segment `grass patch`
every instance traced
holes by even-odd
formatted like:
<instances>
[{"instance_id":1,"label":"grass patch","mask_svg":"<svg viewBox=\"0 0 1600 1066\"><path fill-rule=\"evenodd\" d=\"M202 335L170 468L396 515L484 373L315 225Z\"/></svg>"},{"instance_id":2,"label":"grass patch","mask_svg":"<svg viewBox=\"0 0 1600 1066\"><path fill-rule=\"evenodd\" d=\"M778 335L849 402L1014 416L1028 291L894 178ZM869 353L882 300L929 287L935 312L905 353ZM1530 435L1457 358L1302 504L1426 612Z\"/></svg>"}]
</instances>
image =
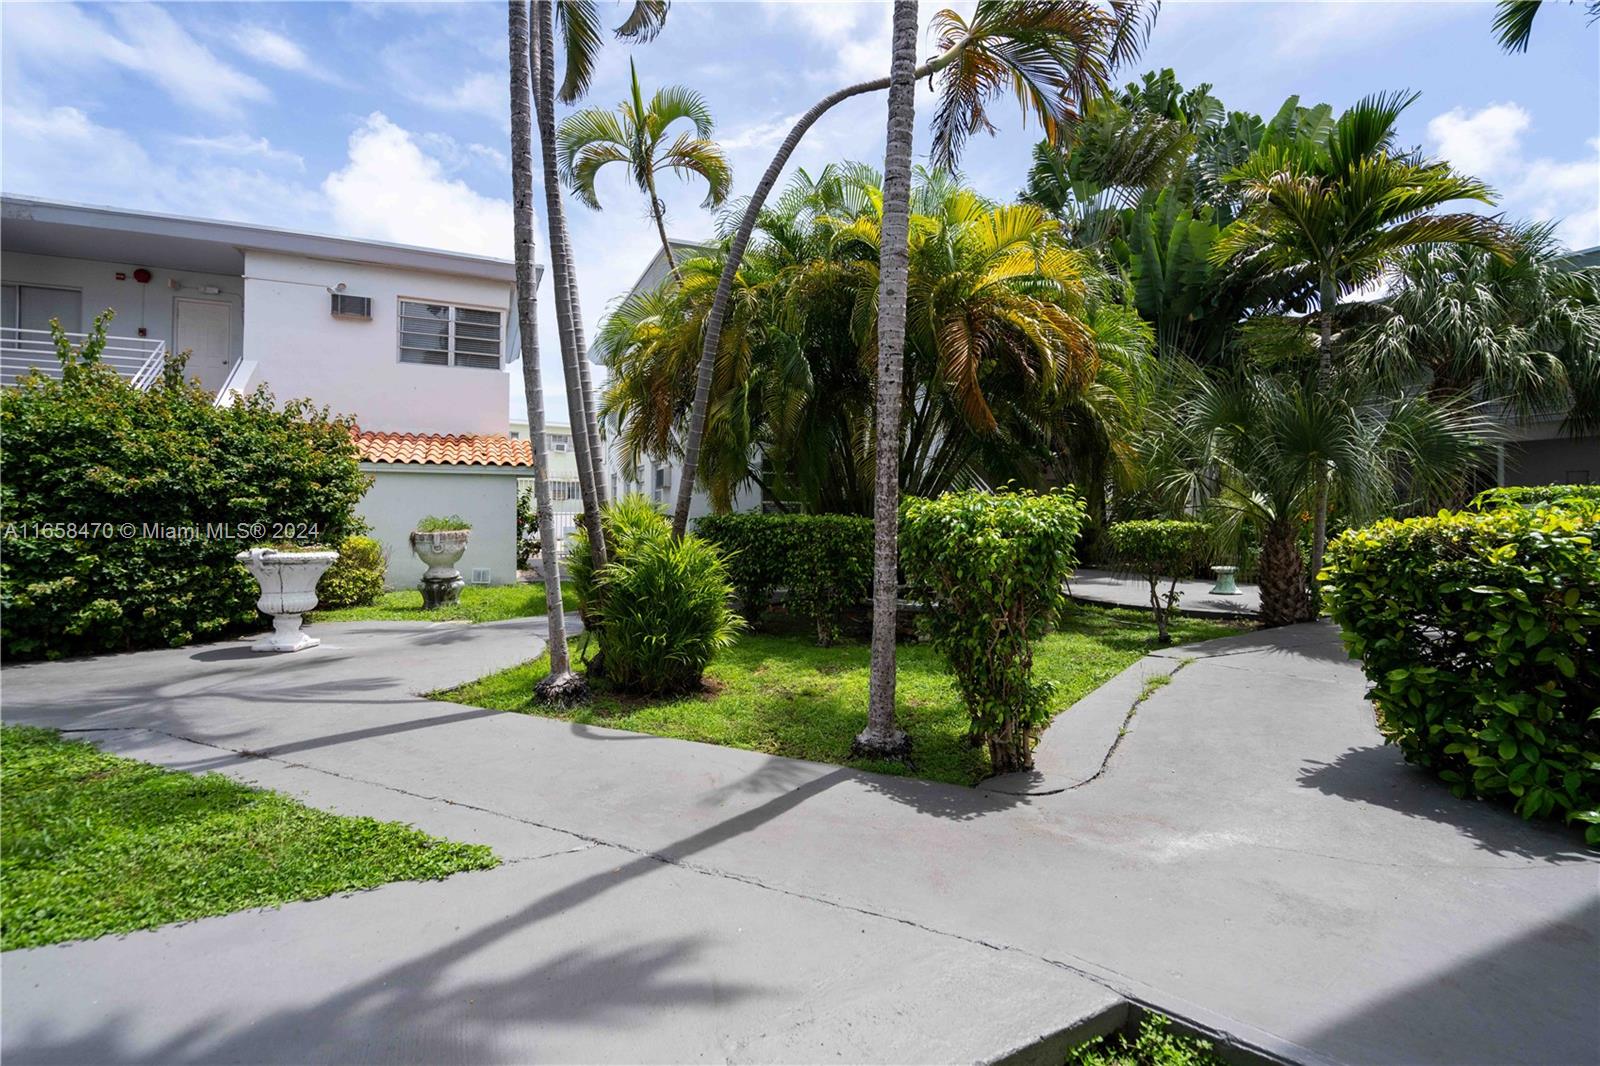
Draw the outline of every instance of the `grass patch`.
<instances>
[{"instance_id":1,"label":"grass patch","mask_svg":"<svg viewBox=\"0 0 1600 1066\"><path fill-rule=\"evenodd\" d=\"M316 898L399 880L440 878L459 871L493 867L499 862L488 847L439 840L405 825L337 815L309 808L281 794L248 787L219 774L191 775L100 752L85 742L64 740L50 730L7 725L0 730L0 886L0 949L9 950L141 929L249 908Z\"/></svg>"},{"instance_id":2,"label":"grass patch","mask_svg":"<svg viewBox=\"0 0 1600 1066\"><path fill-rule=\"evenodd\" d=\"M967 714L941 658L927 645L902 645L898 650L897 717L914 741L914 765L850 758L851 741L864 725L868 697L870 650L864 642L819 649L804 635L746 634L710 664L704 693L650 700L609 692L597 681L595 699L586 706L563 712L532 703L532 686L549 671L544 657L431 696L435 698L486 708L543 715L578 722L960 784L974 784L989 775L987 750L967 742ZM1035 656L1035 675L1057 682L1056 712L1060 712L1152 650L1154 629L1148 615L1135 611L1071 607L1063 615L1061 628L1041 641ZM1173 637L1179 643L1237 634L1241 624L1178 617L1172 624Z\"/></svg>"},{"instance_id":3,"label":"grass patch","mask_svg":"<svg viewBox=\"0 0 1600 1066\"><path fill-rule=\"evenodd\" d=\"M542 584L518 584L503 586L468 586L462 589L459 604L432 611L424 611L420 589L397 590L385 593L371 606L316 611L307 617L307 622L382 621L452 621L489 622L546 615L545 589ZM563 601L566 611L577 611L577 594L571 586L563 585Z\"/></svg>"},{"instance_id":4,"label":"grass patch","mask_svg":"<svg viewBox=\"0 0 1600 1066\"><path fill-rule=\"evenodd\" d=\"M1160 1015L1152 1014L1145 1017L1135 1031L1125 1030L1091 1040L1070 1050L1066 1059L1066 1066L1225 1066L1224 1061L1213 1053L1213 1046L1210 1041L1171 1032L1169 1019Z\"/></svg>"}]
</instances>

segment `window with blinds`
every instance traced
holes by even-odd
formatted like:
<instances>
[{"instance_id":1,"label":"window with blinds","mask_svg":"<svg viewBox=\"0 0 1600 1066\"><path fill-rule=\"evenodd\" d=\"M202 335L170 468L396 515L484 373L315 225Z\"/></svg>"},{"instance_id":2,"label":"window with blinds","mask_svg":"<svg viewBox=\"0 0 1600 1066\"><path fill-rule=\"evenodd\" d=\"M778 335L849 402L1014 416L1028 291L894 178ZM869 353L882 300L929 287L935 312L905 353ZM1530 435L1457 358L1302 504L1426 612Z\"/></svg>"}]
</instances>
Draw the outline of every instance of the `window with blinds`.
<instances>
[{"instance_id":1,"label":"window with blinds","mask_svg":"<svg viewBox=\"0 0 1600 1066\"><path fill-rule=\"evenodd\" d=\"M422 364L500 369L502 354L502 313L497 311L405 300L401 300L399 307L399 349L401 361Z\"/></svg>"}]
</instances>

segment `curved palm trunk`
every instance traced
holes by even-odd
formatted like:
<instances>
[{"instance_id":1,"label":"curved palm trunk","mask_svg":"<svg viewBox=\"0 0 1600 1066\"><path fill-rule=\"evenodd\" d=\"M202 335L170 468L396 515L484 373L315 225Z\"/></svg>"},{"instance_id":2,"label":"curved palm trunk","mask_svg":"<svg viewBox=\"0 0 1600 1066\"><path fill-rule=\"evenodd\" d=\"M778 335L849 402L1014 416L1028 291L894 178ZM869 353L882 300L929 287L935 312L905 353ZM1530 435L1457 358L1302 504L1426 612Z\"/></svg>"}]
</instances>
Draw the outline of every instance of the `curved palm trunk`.
<instances>
[{"instance_id":1,"label":"curved palm trunk","mask_svg":"<svg viewBox=\"0 0 1600 1066\"><path fill-rule=\"evenodd\" d=\"M510 42L510 95L516 286L524 389L527 402L531 442L536 458L534 477L547 603L548 644L551 662L550 681L572 676L568 655L560 580L560 561L556 543L548 477L548 459L536 319L534 272L534 212L532 203L529 22L526 0L512 0L508 3Z\"/></svg>"},{"instance_id":2,"label":"curved palm trunk","mask_svg":"<svg viewBox=\"0 0 1600 1066\"><path fill-rule=\"evenodd\" d=\"M568 406L573 426L573 437L592 563L597 571L607 564L607 552L600 515L601 502L596 485L597 464L591 453L591 442L597 443L597 435L590 437L591 421L583 381L586 374L580 351L581 323L576 320L573 298L576 289L570 246L561 198L556 152L553 5L549 0L535 0L530 55L543 165L551 268Z\"/></svg>"},{"instance_id":3,"label":"curved palm trunk","mask_svg":"<svg viewBox=\"0 0 1600 1066\"><path fill-rule=\"evenodd\" d=\"M697 372L696 386L685 444L684 458L673 518L674 537L682 537L686 529L702 442L721 331L732 295L733 283L760 212L785 165L809 128L835 105L849 98L890 87L889 76L842 88L823 98L797 120L777 151L750 198L731 243L713 302L705 321L702 353ZM967 45L969 38L964 38L941 55L914 70L915 79L928 77L949 65Z\"/></svg>"},{"instance_id":4,"label":"curved palm trunk","mask_svg":"<svg viewBox=\"0 0 1600 1066\"><path fill-rule=\"evenodd\" d=\"M854 739L857 753L882 757L904 757L909 751L909 737L896 727L895 718L900 424L909 267L909 232L911 160L913 142L917 0L896 0L894 8L893 49L889 93L878 303L878 338L874 514L875 539L870 694L867 728Z\"/></svg>"}]
</instances>

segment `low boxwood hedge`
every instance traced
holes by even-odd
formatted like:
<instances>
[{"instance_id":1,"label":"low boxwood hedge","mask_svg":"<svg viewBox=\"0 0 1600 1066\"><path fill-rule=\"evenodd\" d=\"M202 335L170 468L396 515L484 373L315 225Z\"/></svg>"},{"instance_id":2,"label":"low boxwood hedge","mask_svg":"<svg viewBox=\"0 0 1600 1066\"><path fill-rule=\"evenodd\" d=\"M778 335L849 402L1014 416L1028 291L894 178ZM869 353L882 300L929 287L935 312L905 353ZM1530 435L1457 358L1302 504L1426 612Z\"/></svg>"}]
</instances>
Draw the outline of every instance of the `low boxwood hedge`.
<instances>
[{"instance_id":1,"label":"low boxwood hedge","mask_svg":"<svg viewBox=\"0 0 1600 1066\"><path fill-rule=\"evenodd\" d=\"M698 534L719 546L724 554L730 577L750 622L756 622L771 602L775 589L787 588L790 609L814 621L818 644L825 647L838 638L843 613L867 600L871 593L874 538L872 521L864 516L743 513L704 516L695 523Z\"/></svg>"},{"instance_id":2,"label":"low boxwood hedge","mask_svg":"<svg viewBox=\"0 0 1600 1066\"><path fill-rule=\"evenodd\" d=\"M1436 771L1459 796L1509 797L1523 817L1555 817L1585 825L1589 843L1600 841L1600 504L1569 497L1569 502L1546 508L1515 507L1385 522L1347 532L1332 543L1322 578L1327 604L1352 652L1361 658L1385 737L1399 745L1408 760Z\"/></svg>"}]
</instances>

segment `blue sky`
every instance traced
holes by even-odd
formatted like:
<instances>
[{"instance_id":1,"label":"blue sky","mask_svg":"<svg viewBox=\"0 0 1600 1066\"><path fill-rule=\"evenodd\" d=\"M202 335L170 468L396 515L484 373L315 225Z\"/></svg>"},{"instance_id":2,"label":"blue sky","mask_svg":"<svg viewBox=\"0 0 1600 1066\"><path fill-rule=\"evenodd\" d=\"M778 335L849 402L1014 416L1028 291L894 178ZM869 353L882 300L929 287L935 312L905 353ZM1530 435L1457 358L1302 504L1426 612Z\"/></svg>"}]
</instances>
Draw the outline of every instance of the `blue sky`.
<instances>
[{"instance_id":1,"label":"blue sky","mask_svg":"<svg viewBox=\"0 0 1600 1066\"><path fill-rule=\"evenodd\" d=\"M1 3L0 187L12 192L510 256L504 4L35 4ZM1403 137L1491 182L1512 217L1562 219L1560 235L1575 248L1600 244L1600 27L1586 25L1581 6L1546 5L1527 55L1504 56L1493 43L1488 2L1168 2L1144 57L1119 78L1170 65L1186 86L1207 81L1230 108L1272 113L1289 94L1342 107L1375 90L1410 88L1423 94L1402 120ZM888 4L675 1L665 32L649 46L608 45L587 104L610 106L625 96L630 54L647 92L666 81L690 85L706 95L735 168L736 195L751 188L793 118L834 87L887 72ZM589 331L647 263L656 244L642 202L618 172L600 182L601 213L568 201ZM794 163L813 169L832 159L883 160L883 97L874 95L842 104L809 133ZM1020 187L1035 134L1008 103L996 109L998 136L973 139L962 164L969 180L990 196L1009 197ZM709 233L712 218L698 207L703 189L668 185L663 191L675 237ZM565 417L548 290L540 311L549 416ZM624 7L602 1L602 11L614 23ZM940 5L923 4L924 25ZM927 152L923 125L916 152Z\"/></svg>"}]
</instances>

